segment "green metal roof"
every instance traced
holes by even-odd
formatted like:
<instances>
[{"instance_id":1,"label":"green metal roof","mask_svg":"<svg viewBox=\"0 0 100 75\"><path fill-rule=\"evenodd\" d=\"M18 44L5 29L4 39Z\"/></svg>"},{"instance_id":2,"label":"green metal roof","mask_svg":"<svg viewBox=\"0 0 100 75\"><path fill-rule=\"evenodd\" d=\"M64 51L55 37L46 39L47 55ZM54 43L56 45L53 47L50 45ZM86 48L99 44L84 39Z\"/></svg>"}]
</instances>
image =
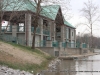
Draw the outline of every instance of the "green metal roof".
<instances>
[{"instance_id":1,"label":"green metal roof","mask_svg":"<svg viewBox=\"0 0 100 75\"><path fill-rule=\"evenodd\" d=\"M9 0L4 0L3 5L4 3L3 7L4 6L2 10L5 11L25 11L29 10L33 12L37 11L36 10L34 5L37 5L35 3L33 4L34 3L27 0L11 0L7 1ZM20 2L19 3L19 1L20 1Z\"/></svg>"},{"instance_id":2,"label":"green metal roof","mask_svg":"<svg viewBox=\"0 0 100 75\"><path fill-rule=\"evenodd\" d=\"M57 14L60 7L59 5L51 5L53 6L49 5L51 6L46 6L42 7L41 15L42 15L49 18L53 20L55 20ZM70 27L75 28L75 27L65 20L63 16L64 22L64 24Z\"/></svg>"},{"instance_id":3,"label":"green metal roof","mask_svg":"<svg viewBox=\"0 0 100 75\"><path fill-rule=\"evenodd\" d=\"M64 19L64 24L70 27L75 28L75 27L68 22Z\"/></svg>"},{"instance_id":4,"label":"green metal roof","mask_svg":"<svg viewBox=\"0 0 100 75\"><path fill-rule=\"evenodd\" d=\"M60 6L58 5L51 5L53 6L50 5L48 6L43 6L42 8L41 15L49 18L53 20L55 20L57 14Z\"/></svg>"},{"instance_id":5,"label":"green metal roof","mask_svg":"<svg viewBox=\"0 0 100 75\"><path fill-rule=\"evenodd\" d=\"M3 11L25 11L30 10L28 11L36 12L36 5L33 1L27 0L11 0L7 1L9 0L4 0L3 3L3 4L5 7L4 6ZM41 7L42 9L40 13L41 15L51 19L54 20L55 20L56 17L59 9L61 7L58 5L50 5L48 6L43 6ZM70 26L68 27L76 28L73 26L64 19L64 24ZM10 5L5 5L8 3ZM20 1L20 2L19 3L19 1ZM63 16L63 18L64 18L64 17Z\"/></svg>"}]
</instances>

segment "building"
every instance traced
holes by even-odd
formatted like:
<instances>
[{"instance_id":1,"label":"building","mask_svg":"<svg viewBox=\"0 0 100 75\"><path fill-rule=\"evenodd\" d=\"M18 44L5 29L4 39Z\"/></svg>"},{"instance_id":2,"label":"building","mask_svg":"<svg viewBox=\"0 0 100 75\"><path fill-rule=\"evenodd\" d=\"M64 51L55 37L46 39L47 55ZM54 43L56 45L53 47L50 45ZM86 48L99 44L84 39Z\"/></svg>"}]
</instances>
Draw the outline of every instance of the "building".
<instances>
[{"instance_id":1,"label":"building","mask_svg":"<svg viewBox=\"0 0 100 75\"><path fill-rule=\"evenodd\" d=\"M59 5L50 5L48 6L42 6L42 10L41 10L38 23L38 27L37 27L36 31L35 46L38 47L62 47L66 48L64 47L71 48L76 48L76 31L74 26L73 26L64 19L61 9ZM10 5L5 8L2 9L3 12L4 10L3 20L5 20L9 22L9 25L7 27L6 33L5 30L6 26L2 26L2 33L4 33L4 31L6 35L14 37L9 41L17 42L17 43L29 46L32 46L32 40L34 29L34 18L36 10L35 7L36 5L32 2L27 1L29 0L18 2L17 1L17 0L10 0L13 1ZM15 4L14 1L16 1ZM13 14L13 18L12 16Z\"/></svg>"},{"instance_id":2,"label":"building","mask_svg":"<svg viewBox=\"0 0 100 75\"><path fill-rule=\"evenodd\" d=\"M51 47L50 43L54 42L63 43L74 43L76 42L75 37L76 34L75 27L74 27L65 20L62 13L60 6L56 5L51 5L53 6L43 6L42 9L39 21L39 24L36 31L36 47L47 46L45 47L49 46ZM4 18L2 19L9 21L9 18L5 18L10 16L7 15L11 15L12 11L16 11L18 13L23 15L19 15L21 16L25 16L23 17L25 18L21 17L20 21L17 20L19 19L15 17L17 16L14 16L8 27L6 34L13 35L11 36L17 37L23 39L25 39L27 43L28 46L31 46L32 39L32 35L34 31L34 28L32 24L34 24L34 22L32 22L34 16L33 16L35 12L35 8L30 2L26 1L27 2L22 3L23 5L24 6L18 9L17 8L17 7L21 7L19 6L21 5L12 7L13 5L12 3L11 5L6 7L7 8L3 10L6 11L4 15ZM71 45L71 47L76 47L73 45L75 44ZM23 22L22 19L26 19ZM45 43L40 45L40 43L44 42L42 43ZM12 9L15 7L16 7L16 9Z\"/></svg>"}]
</instances>

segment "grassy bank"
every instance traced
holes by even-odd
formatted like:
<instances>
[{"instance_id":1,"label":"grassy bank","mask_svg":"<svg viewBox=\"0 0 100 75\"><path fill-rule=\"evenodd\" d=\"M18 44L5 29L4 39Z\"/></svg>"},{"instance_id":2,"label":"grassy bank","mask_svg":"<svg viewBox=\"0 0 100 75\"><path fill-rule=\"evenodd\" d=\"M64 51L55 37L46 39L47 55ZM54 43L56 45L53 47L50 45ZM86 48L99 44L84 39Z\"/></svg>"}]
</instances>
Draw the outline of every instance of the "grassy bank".
<instances>
[{"instance_id":1,"label":"grassy bank","mask_svg":"<svg viewBox=\"0 0 100 75\"><path fill-rule=\"evenodd\" d=\"M40 71L46 69L49 62L53 59L55 58L37 49L34 50L29 47L24 46L16 44L10 42L6 42L0 41L0 46L2 47L2 46L6 47L7 50L7 47L10 46L10 48L8 48L8 49L12 50L11 49L17 50L18 48L19 52L20 55L20 51L23 52L24 55L24 52L28 54L29 53L31 57L32 55L30 54L32 54L36 57L38 57L34 60L32 60L33 62L29 63L31 62L27 62L27 60L23 61L22 59L24 59L20 57L20 60L18 56L18 58L12 54L6 52L6 50L4 52L3 48L1 48L0 49L1 49L0 52L0 65L6 65L11 68L16 69L24 70L27 71L32 72L33 71L35 73ZM33 61L39 60L37 59L41 60L41 63L39 64L33 63L35 62Z\"/></svg>"}]
</instances>

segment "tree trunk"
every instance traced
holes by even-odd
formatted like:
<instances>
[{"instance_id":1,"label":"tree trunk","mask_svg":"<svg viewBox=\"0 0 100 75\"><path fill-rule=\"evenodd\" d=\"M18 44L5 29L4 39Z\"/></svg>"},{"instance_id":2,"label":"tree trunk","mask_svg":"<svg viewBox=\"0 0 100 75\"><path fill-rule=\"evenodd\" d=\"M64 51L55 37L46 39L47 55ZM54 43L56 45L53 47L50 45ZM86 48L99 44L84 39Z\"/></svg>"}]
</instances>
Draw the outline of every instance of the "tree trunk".
<instances>
[{"instance_id":1,"label":"tree trunk","mask_svg":"<svg viewBox=\"0 0 100 75\"><path fill-rule=\"evenodd\" d=\"M1 23L0 23L0 35L1 35ZM1 22L1 21L0 21Z\"/></svg>"},{"instance_id":2,"label":"tree trunk","mask_svg":"<svg viewBox=\"0 0 100 75\"><path fill-rule=\"evenodd\" d=\"M36 29L38 25L39 16L40 12L40 6L41 8L40 4L42 0L38 0L37 6L36 9L36 14L34 22L34 31L33 36L32 47L30 48L35 49L35 39Z\"/></svg>"},{"instance_id":3,"label":"tree trunk","mask_svg":"<svg viewBox=\"0 0 100 75\"><path fill-rule=\"evenodd\" d=\"M91 25L91 49L93 46L93 39L92 36L93 38L92 33L92 23Z\"/></svg>"},{"instance_id":4,"label":"tree trunk","mask_svg":"<svg viewBox=\"0 0 100 75\"><path fill-rule=\"evenodd\" d=\"M1 34L1 26L2 22L1 24L1 18L0 21L0 36Z\"/></svg>"},{"instance_id":5,"label":"tree trunk","mask_svg":"<svg viewBox=\"0 0 100 75\"><path fill-rule=\"evenodd\" d=\"M34 28L33 38L32 45L32 49L35 49L35 37L36 29L36 25Z\"/></svg>"}]
</instances>

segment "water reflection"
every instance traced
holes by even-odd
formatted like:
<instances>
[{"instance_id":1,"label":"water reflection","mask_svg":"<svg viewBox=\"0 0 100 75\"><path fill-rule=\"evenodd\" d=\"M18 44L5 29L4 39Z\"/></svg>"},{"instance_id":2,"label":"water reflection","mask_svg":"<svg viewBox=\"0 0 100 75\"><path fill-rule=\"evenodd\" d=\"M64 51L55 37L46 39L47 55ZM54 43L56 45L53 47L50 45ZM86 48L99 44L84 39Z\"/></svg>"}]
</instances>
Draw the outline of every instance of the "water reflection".
<instances>
[{"instance_id":1,"label":"water reflection","mask_svg":"<svg viewBox=\"0 0 100 75\"><path fill-rule=\"evenodd\" d=\"M96 56L91 56L86 58L82 58L73 60L62 60L61 63L59 63L57 67L57 71L49 72L44 72L44 74L42 75L100 75L100 64L99 66L100 62L100 55L94 55Z\"/></svg>"},{"instance_id":2,"label":"water reflection","mask_svg":"<svg viewBox=\"0 0 100 75\"><path fill-rule=\"evenodd\" d=\"M76 67L76 71L84 71L82 72L77 72L77 74L75 75L100 75L100 64L99 66L100 60L100 55L94 55L96 56L91 56L84 59L86 60L82 59L80 61L80 59L75 61L77 62L76 65L78 66L80 67ZM80 65L80 63L81 63L81 64Z\"/></svg>"}]
</instances>

